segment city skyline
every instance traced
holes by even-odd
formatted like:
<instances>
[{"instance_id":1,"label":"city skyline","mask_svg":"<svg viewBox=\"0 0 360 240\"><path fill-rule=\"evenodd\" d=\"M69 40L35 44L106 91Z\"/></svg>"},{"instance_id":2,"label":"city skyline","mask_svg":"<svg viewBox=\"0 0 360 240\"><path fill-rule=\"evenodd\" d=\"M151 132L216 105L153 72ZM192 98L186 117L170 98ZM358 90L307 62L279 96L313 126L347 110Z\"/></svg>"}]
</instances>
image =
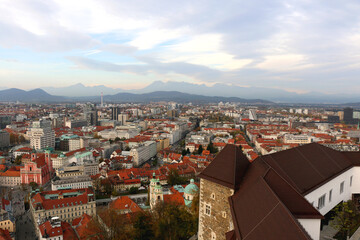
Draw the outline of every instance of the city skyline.
<instances>
[{"instance_id":1,"label":"city skyline","mask_svg":"<svg viewBox=\"0 0 360 240\"><path fill-rule=\"evenodd\" d=\"M274 2L256 1L229 1L225 3L214 1L206 1L198 2L188 1L177 3L165 1L148 2L92 1L4 1L0 9L0 85L1 89L15 87L25 89L54 86L65 87L79 82L87 86L102 85L114 88L131 89L140 89L156 81L172 81L211 85L216 83L231 84L246 87L258 87L280 89L297 93L318 92L335 94L358 93L359 55L360 20L358 15L360 4L354 1L344 3L330 2L315 2L278 1Z\"/></svg>"}]
</instances>

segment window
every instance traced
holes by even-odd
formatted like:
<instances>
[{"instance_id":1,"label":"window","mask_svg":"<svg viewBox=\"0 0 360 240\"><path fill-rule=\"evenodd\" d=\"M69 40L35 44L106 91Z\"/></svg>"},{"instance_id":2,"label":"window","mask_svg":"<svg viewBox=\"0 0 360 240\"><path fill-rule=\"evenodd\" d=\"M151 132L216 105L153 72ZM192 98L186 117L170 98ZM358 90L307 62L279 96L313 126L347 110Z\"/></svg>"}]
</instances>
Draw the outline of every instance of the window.
<instances>
[{"instance_id":1,"label":"window","mask_svg":"<svg viewBox=\"0 0 360 240\"><path fill-rule=\"evenodd\" d=\"M345 181L341 182L340 187L340 194L342 194L344 190L344 182Z\"/></svg>"},{"instance_id":2,"label":"window","mask_svg":"<svg viewBox=\"0 0 360 240\"><path fill-rule=\"evenodd\" d=\"M325 206L325 198L326 194L322 195L318 200L318 209L320 209Z\"/></svg>"},{"instance_id":3,"label":"window","mask_svg":"<svg viewBox=\"0 0 360 240\"><path fill-rule=\"evenodd\" d=\"M211 199L215 200L215 193L212 193L211 195Z\"/></svg>"},{"instance_id":4,"label":"window","mask_svg":"<svg viewBox=\"0 0 360 240\"><path fill-rule=\"evenodd\" d=\"M329 202L333 201L332 200L332 188L329 192Z\"/></svg>"},{"instance_id":5,"label":"window","mask_svg":"<svg viewBox=\"0 0 360 240\"><path fill-rule=\"evenodd\" d=\"M205 210L205 214L209 216L210 216L211 212L211 206L207 204L206 203Z\"/></svg>"},{"instance_id":6,"label":"window","mask_svg":"<svg viewBox=\"0 0 360 240\"><path fill-rule=\"evenodd\" d=\"M352 177L351 175L350 180L350 188L352 185L353 175Z\"/></svg>"},{"instance_id":7,"label":"window","mask_svg":"<svg viewBox=\"0 0 360 240\"><path fill-rule=\"evenodd\" d=\"M226 218L226 212L224 210L222 213L222 217L225 218Z\"/></svg>"}]
</instances>

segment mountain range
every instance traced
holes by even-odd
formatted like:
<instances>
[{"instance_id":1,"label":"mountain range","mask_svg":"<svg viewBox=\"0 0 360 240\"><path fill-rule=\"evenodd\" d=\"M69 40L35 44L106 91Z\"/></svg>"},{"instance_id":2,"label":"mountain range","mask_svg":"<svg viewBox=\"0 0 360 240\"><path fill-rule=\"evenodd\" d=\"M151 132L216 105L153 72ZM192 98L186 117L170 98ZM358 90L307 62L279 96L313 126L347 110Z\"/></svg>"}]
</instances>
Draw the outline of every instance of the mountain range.
<instances>
[{"instance_id":1,"label":"mountain range","mask_svg":"<svg viewBox=\"0 0 360 240\"><path fill-rule=\"evenodd\" d=\"M142 89L126 90L119 88L111 88L103 85L93 86L85 86L80 83L66 87L48 87L26 91L15 88L0 90L0 101L43 102L60 102L83 101L100 101L100 96L103 92L105 102L135 102L158 101L171 101L200 103L211 102L232 102L265 103L273 102L280 103L328 104L342 104L350 102L352 106L358 106L360 101L360 97L356 95L335 95L312 92L303 94L277 89L250 87L241 87L232 85L220 84L216 84L212 86L208 86L204 84L196 84L184 82L176 82L170 81L168 82L156 81Z\"/></svg>"},{"instance_id":2,"label":"mountain range","mask_svg":"<svg viewBox=\"0 0 360 240\"><path fill-rule=\"evenodd\" d=\"M190 94L194 94L208 96L235 97L247 99L262 99L282 103L329 103L331 104L353 102L359 102L360 98L358 95L340 94L326 94L318 92L299 93L291 92L279 89L254 87L241 87L233 85L219 84L215 84L212 86L207 86L204 84L195 84L191 83L170 81L166 82L156 81L141 89L131 90L126 90L119 88L112 88L101 85L89 87L80 83L66 87L47 87L42 89L50 94L54 95L70 97L101 96L101 92L105 95L113 95L119 93L134 93L138 94L149 93L157 91L176 91Z\"/></svg>"},{"instance_id":3,"label":"mountain range","mask_svg":"<svg viewBox=\"0 0 360 240\"><path fill-rule=\"evenodd\" d=\"M183 93L176 91L155 91L157 92L145 93L119 93L111 95L105 95L104 98L106 102L133 102L137 103L148 102L171 101L181 102L206 103L231 102L249 103L254 104L258 103L263 104L272 103L269 101L258 99L246 99L234 97L205 96L201 95ZM12 88L13 89L1 90L0 93L0 102L14 102L16 101L32 103L45 102L64 102L85 101L100 102L100 96L64 97L51 95L41 89L37 89L26 91L20 89Z\"/></svg>"},{"instance_id":4,"label":"mountain range","mask_svg":"<svg viewBox=\"0 0 360 240\"><path fill-rule=\"evenodd\" d=\"M15 88L10 88L12 89L1 90L0 93L0 102L14 102L18 101L23 102L63 102L68 101L68 99L64 97L51 95L46 92L43 90L38 88L33 90L27 91Z\"/></svg>"}]
</instances>

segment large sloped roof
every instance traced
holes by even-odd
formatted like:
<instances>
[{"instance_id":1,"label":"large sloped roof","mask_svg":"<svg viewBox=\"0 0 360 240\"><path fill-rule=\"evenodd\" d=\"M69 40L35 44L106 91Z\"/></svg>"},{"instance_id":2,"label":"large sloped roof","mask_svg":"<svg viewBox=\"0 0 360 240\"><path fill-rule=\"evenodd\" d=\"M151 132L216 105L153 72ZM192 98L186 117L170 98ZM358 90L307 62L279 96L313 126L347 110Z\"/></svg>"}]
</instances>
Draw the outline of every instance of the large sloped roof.
<instances>
[{"instance_id":1,"label":"large sloped roof","mask_svg":"<svg viewBox=\"0 0 360 240\"><path fill-rule=\"evenodd\" d=\"M306 232L302 228L300 224L272 190L267 184L263 178L259 178L254 183L247 187L246 192L240 190L237 194L230 198L230 203L236 235L243 240L256 240L260 239L275 240L286 240L290 239L295 240L307 240L311 239Z\"/></svg>"},{"instance_id":2,"label":"large sloped roof","mask_svg":"<svg viewBox=\"0 0 360 240\"><path fill-rule=\"evenodd\" d=\"M340 152L316 143L309 144L283 151L267 155L258 158L270 165L273 169L293 186L300 193L304 195L333 178L355 165L360 163L360 152L352 153L348 153Z\"/></svg>"},{"instance_id":3,"label":"large sloped roof","mask_svg":"<svg viewBox=\"0 0 360 240\"><path fill-rule=\"evenodd\" d=\"M240 148L235 145L229 145L231 144L225 146L225 147L216 157L209 165L209 166L200 173L199 176L200 177L227 187L236 190L240 184L241 180L245 173L250 163L246 157L242 152Z\"/></svg>"},{"instance_id":4,"label":"large sloped roof","mask_svg":"<svg viewBox=\"0 0 360 240\"><path fill-rule=\"evenodd\" d=\"M234 224L234 230L226 234L227 239L253 240L258 239L279 240L292 239L299 240L311 238L297 219L319 219L324 218L303 196L354 166L360 166L360 152L340 152L316 143L306 145L280 152L259 157L250 165L239 153L240 149L228 144L224 149L206 169L201 173L200 177L231 188L235 190L235 194L229 198L230 207Z\"/></svg>"}]
</instances>

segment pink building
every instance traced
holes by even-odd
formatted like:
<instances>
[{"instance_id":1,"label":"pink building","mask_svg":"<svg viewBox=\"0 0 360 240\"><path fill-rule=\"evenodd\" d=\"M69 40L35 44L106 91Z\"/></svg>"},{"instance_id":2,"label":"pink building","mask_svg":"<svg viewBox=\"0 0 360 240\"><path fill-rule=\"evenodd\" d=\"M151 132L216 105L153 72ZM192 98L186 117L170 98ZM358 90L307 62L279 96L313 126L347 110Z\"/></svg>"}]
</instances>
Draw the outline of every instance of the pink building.
<instances>
[{"instance_id":1,"label":"pink building","mask_svg":"<svg viewBox=\"0 0 360 240\"><path fill-rule=\"evenodd\" d=\"M21 183L28 184L32 182L34 182L40 185L43 185L50 181L53 171L51 159L49 153L44 153L46 154L40 153L41 154L32 153L31 156L31 161L27 163L25 163L25 166L20 170L21 182Z\"/></svg>"}]
</instances>

